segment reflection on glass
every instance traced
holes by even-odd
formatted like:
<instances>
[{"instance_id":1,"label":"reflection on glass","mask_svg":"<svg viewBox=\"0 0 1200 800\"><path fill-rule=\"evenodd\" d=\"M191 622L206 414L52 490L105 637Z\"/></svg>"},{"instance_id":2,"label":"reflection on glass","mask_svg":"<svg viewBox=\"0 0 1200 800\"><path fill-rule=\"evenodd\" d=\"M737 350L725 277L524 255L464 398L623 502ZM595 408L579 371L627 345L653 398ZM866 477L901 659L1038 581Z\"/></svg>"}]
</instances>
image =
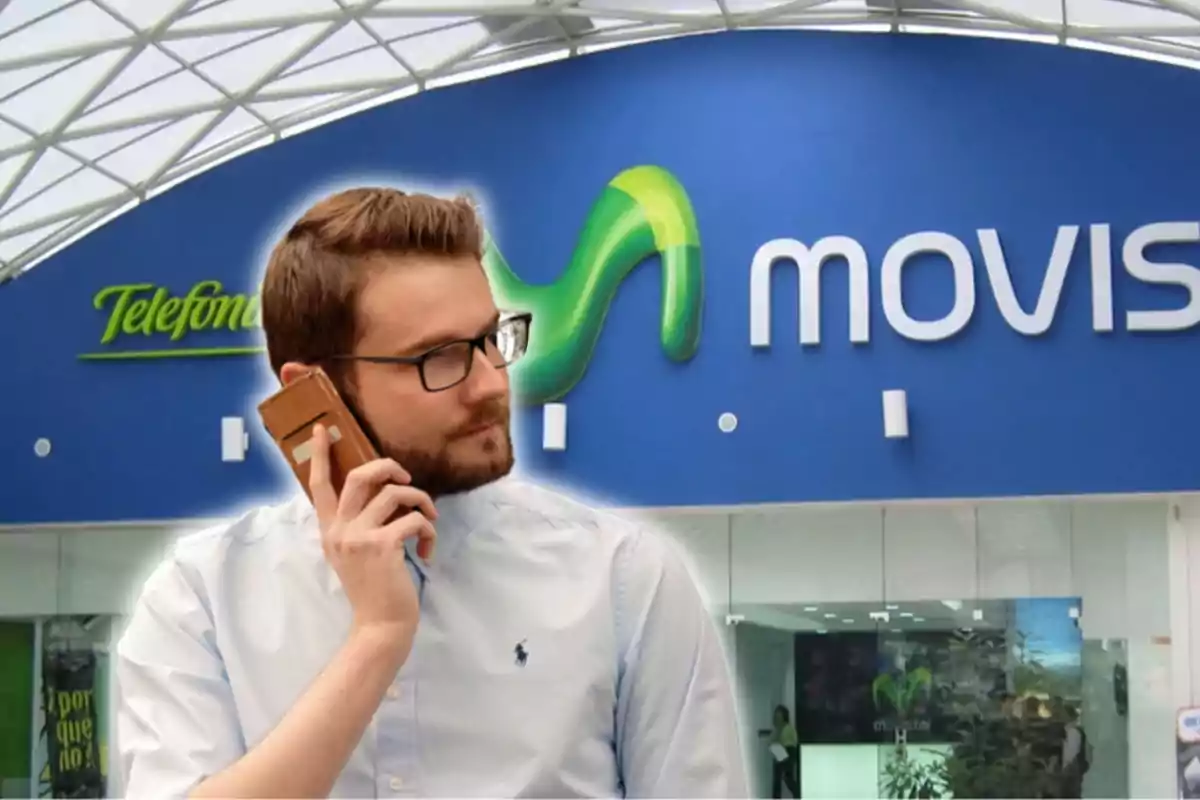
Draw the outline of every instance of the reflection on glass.
<instances>
[{"instance_id":1,"label":"reflection on glass","mask_svg":"<svg viewBox=\"0 0 1200 800\"><path fill-rule=\"evenodd\" d=\"M40 623L42 646L36 655L40 662L37 677L39 731L35 746L36 781L39 797L99 798L108 796L108 708L109 664L107 644L111 637L113 617L105 616L55 617Z\"/></svg>"},{"instance_id":2,"label":"reflection on glass","mask_svg":"<svg viewBox=\"0 0 1200 800\"><path fill-rule=\"evenodd\" d=\"M750 760L758 796L885 797L889 798L998 797L1045 798L1080 797L1095 752L1087 731L1092 721L1111 732L1123 727L1116 681L1103 681L1116 700L1106 708L1088 695L1105 689L1085 685L1085 645L1080 626L1080 597L901 603L882 608L872 603L802 604L746 607L746 620L736 628L737 663L745 713L757 746ZM1124 670L1117 657L1111 675Z\"/></svg>"}]
</instances>

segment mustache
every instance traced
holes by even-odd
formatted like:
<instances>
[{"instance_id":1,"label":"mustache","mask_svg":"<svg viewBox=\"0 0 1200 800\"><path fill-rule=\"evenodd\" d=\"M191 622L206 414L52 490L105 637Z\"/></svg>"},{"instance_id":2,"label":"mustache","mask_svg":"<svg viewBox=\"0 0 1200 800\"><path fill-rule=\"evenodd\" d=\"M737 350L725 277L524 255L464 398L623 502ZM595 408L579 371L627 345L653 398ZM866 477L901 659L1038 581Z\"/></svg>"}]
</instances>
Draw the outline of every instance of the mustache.
<instances>
[{"instance_id":1,"label":"mustache","mask_svg":"<svg viewBox=\"0 0 1200 800\"><path fill-rule=\"evenodd\" d=\"M483 405L470 417L466 423L459 428L456 434L464 434L472 430L491 425L502 425L508 422L510 414L509 404L502 400L494 400Z\"/></svg>"}]
</instances>

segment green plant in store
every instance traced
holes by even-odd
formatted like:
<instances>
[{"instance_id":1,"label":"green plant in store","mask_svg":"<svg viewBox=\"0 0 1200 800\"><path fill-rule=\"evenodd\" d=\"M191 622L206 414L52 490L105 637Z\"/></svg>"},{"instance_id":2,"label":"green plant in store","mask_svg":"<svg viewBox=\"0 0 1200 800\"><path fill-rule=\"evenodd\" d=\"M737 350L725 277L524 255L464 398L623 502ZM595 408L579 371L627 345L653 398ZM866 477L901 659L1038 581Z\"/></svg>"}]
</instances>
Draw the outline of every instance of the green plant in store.
<instances>
[{"instance_id":1,"label":"green plant in store","mask_svg":"<svg viewBox=\"0 0 1200 800\"><path fill-rule=\"evenodd\" d=\"M943 784L953 797L988 798L1027 797L1053 797L1061 788L1049 760L1035 756L1029 747L1022 743L1006 746L998 742L982 742L977 739L969 743L961 742L954 747L953 752L945 756L939 769Z\"/></svg>"},{"instance_id":2,"label":"green plant in store","mask_svg":"<svg viewBox=\"0 0 1200 800\"><path fill-rule=\"evenodd\" d=\"M898 743L883 767L880 777L880 796L892 800L933 800L947 796L946 772L943 762L937 761L922 763L910 757L908 747Z\"/></svg>"}]
</instances>

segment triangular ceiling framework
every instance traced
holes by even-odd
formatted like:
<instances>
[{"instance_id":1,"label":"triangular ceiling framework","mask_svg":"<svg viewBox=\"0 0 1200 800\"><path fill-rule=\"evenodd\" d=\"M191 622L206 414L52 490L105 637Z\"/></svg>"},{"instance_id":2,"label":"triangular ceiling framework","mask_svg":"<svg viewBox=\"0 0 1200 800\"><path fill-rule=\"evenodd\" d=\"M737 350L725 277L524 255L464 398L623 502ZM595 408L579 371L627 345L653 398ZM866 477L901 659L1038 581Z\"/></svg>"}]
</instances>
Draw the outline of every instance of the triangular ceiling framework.
<instances>
[{"instance_id":1,"label":"triangular ceiling framework","mask_svg":"<svg viewBox=\"0 0 1200 800\"><path fill-rule=\"evenodd\" d=\"M11 0L0 3L0 282L21 273L97 225L196 174L241 153L333 119L422 90L583 53L667 37L734 28L788 28L947 33L1023 38L1074 46L1105 49L1200 68L1200 0L471 0L155 0Z\"/></svg>"}]
</instances>

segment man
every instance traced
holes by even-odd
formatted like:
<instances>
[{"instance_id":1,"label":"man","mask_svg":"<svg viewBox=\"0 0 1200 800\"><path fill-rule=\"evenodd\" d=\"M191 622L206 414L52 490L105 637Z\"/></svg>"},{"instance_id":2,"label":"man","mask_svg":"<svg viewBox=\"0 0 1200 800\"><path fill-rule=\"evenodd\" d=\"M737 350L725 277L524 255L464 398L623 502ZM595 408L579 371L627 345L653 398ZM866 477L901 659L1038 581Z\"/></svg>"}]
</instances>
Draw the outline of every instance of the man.
<instances>
[{"instance_id":1,"label":"man","mask_svg":"<svg viewBox=\"0 0 1200 800\"><path fill-rule=\"evenodd\" d=\"M331 487L327 431L313 435L311 496L248 513L234 523L184 538L148 580L117 650L117 744L127 797L621 796L732 797L747 793L731 688L715 629L681 560L660 535L511 477L508 364L523 352L529 318L499 313L481 265L482 230L470 202L359 188L324 199L297 221L271 254L262 289L262 316L272 370L286 384L318 364L329 373L385 457L350 473L339 498Z\"/></svg>"}]
</instances>

